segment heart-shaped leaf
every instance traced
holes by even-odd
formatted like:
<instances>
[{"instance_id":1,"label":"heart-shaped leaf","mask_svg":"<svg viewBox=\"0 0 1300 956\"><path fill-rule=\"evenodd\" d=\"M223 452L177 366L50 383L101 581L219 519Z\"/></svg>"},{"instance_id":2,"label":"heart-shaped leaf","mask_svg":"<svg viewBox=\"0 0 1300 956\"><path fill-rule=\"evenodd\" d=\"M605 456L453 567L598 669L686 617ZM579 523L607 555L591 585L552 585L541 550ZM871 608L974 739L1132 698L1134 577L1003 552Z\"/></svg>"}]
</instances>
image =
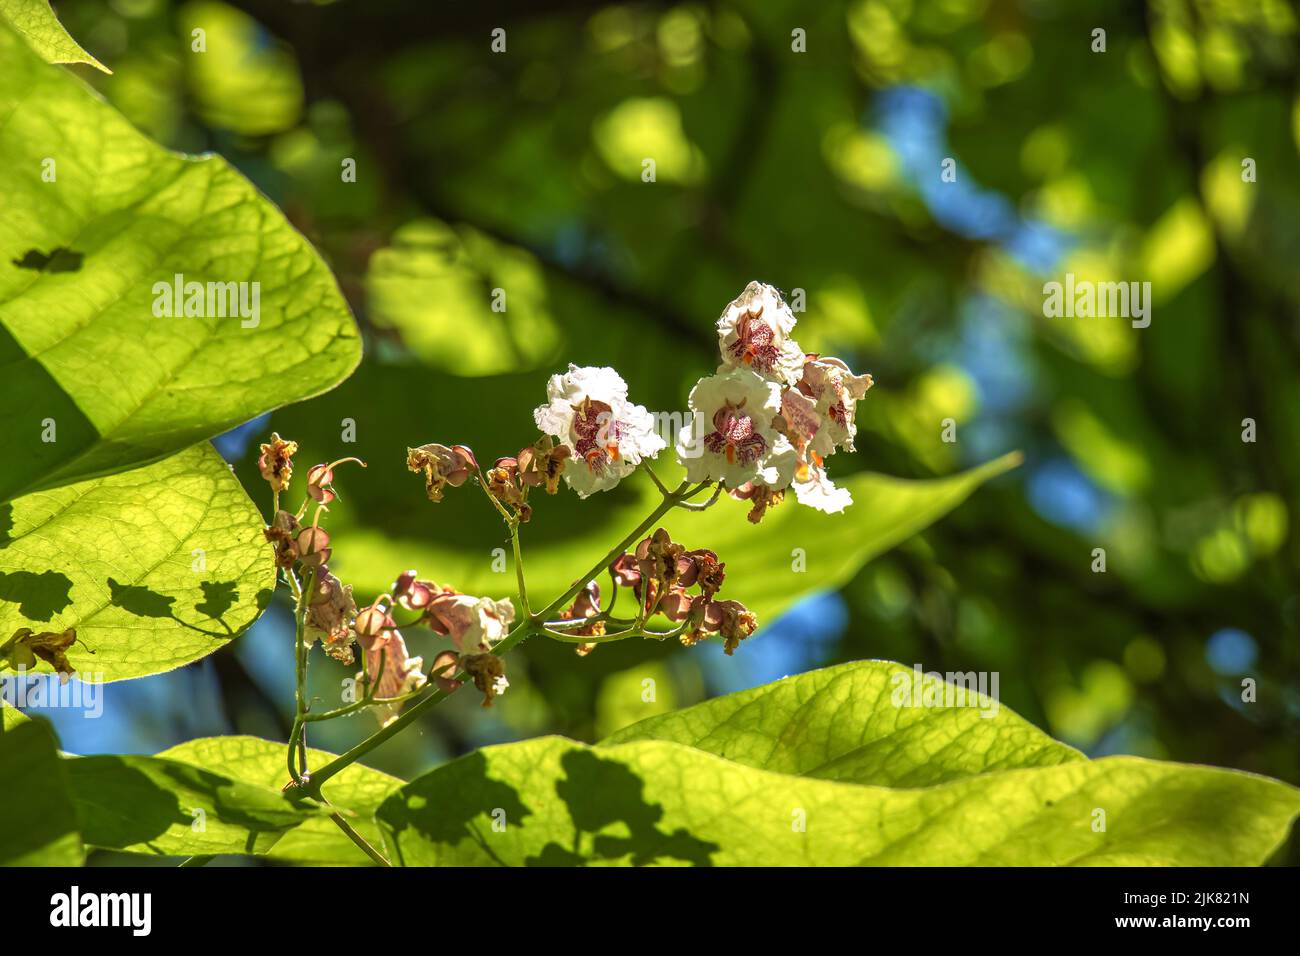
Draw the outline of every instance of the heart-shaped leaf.
<instances>
[{"instance_id":1,"label":"heart-shaped leaf","mask_svg":"<svg viewBox=\"0 0 1300 956\"><path fill-rule=\"evenodd\" d=\"M269 601L274 583L273 563L262 535L260 515L229 468L206 442L150 466L25 496L0 509L0 644L21 626L39 633L75 628L80 642L68 651L71 664L84 675L110 681L166 671L204 656L227 643L254 621Z\"/></svg>"},{"instance_id":2,"label":"heart-shaped leaf","mask_svg":"<svg viewBox=\"0 0 1300 956\"><path fill-rule=\"evenodd\" d=\"M265 854L287 833L321 809L307 804L296 805L276 790L236 780L216 772L171 759L126 755L70 757L65 762L85 842L94 847L154 855Z\"/></svg>"},{"instance_id":3,"label":"heart-shaped leaf","mask_svg":"<svg viewBox=\"0 0 1300 956\"><path fill-rule=\"evenodd\" d=\"M359 334L332 276L316 251L249 182L217 156L195 158L169 152L146 138L66 70L45 64L10 28L0 22L0 117L0 166L6 170L5 209L0 221L0 445L7 450L0 468L0 501L157 460L281 405L317 394L343 379L360 360Z\"/></svg>"},{"instance_id":4,"label":"heart-shaped leaf","mask_svg":"<svg viewBox=\"0 0 1300 956\"><path fill-rule=\"evenodd\" d=\"M231 778L266 788L280 789L288 780L285 744L248 736L225 736L193 740L169 749L158 756L188 763ZM332 778L324 789L331 806L347 816L349 822L364 838L383 852L383 837L374 820L374 815L382 801L404 783L400 779L354 762ZM268 857L289 862L318 865L367 865L369 860L331 820L313 816L282 837L269 851ZM309 767L321 766L333 758L332 753L308 748Z\"/></svg>"},{"instance_id":5,"label":"heart-shaped leaf","mask_svg":"<svg viewBox=\"0 0 1300 956\"><path fill-rule=\"evenodd\" d=\"M891 787L922 787L998 770L1051 766L1084 759L1081 753L1055 740L989 696L978 692L979 674L956 674L954 683L888 661L862 661L816 670L637 722L610 735L601 747L648 739L675 742L749 766L802 776Z\"/></svg>"},{"instance_id":6,"label":"heart-shaped leaf","mask_svg":"<svg viewBox=\"0 0 1300 956\"><path fill-rule=\"evenodd\" d=\"M1267 860L1300 810L1300 791L1276 781L1233 771L1122 757L968 776L927 788L896 789L801 777L748 767L680 744L652 740L593 748L562 738L548 737L483 749L421 776L392 795L378 811L397 862L407 865L860 865L1255 865Z\"/></svg>"}]
</instances>

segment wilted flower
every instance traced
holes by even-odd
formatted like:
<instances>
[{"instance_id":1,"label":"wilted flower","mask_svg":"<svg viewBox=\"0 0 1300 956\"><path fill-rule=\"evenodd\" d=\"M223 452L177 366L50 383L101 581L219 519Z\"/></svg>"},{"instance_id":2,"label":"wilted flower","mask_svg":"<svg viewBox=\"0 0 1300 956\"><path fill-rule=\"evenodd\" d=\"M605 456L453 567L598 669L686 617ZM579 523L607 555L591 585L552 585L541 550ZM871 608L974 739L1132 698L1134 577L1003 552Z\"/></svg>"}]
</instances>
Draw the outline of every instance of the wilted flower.
<instances>
[{"instance_id":1,"label":"wilted flower","mask_svg":"<svg viewBox=\"0 0 1300 956\"><path fill-rule=\"evenodd\" d=\"M520 483L530 487L543 486L547 494L557 494L560 478L572 453L567 445L556 445L552 436L546 435L530 446L521 450L516 459Z\"/></svg>"},{"instance_id":2,"label":"wilted flower","mask_svg":"<svg viewBox=\"0 0 1300 956\"><path fill-rule=\"evenodd\" d=\"M757 624L756 616L740 602L731 600L711 602L708 616L711 620L716 613L717 619L717 629L724 640L724 652L730 656L742 640L753 634Z\"/></svg>"},{"instance_id":3,"label":"wilted flower","mask_svg":"<svg viewBox=\"0 0 1300 956\"><path fill-rule=\"evenodd\" d=\"M641 578L657 582L666 587L675 586L682 569L679 566L679 558L683 555L685 550L683 546L672 541L667 529L659 528L649 537L640 542L635 551Z\"/></svg>"},{"instance_id":4,"label":"wilted flower","mask_svg":"<svg viewBox=\"0 0 1300 956\"><path fill-rule=\"evenodd\" d=\"M346 664L352 663L354 656L352 648L352 623L357 611L350 586L344 585L329 570L324 564L315 569L315 580L308 603L305 633L304 638L309 644L319 639L328 655Z\"/></svg>"},{"instance_id":5,"label":"wilted flower","mask_svg":"<svg viewBox=\"0 0 1300 956\"><path fill-rule=\"evenodd\" d=\"M725 370L699 381L690 394L689 405L695 416L679 437L677 452L691 482L722 481L725 487L734 490L747 482L760 480L771 486L781 487L790 482L797 456L789 440L773 427L781 409L781 387L746 368Z\"/></svg>"},{"instance_id":6,"label":"wilted flower","mask_svg":"<svg viewBox=\"0 0 1300 956\"><path fill-rule=\"evenodd\" d=\"M38 659L50 664L59 675L61 683L65 683L76 671L65 654L78 640L75 628L69 628L61 632L35 632L30 628L24 627L16 630L9 640L0 648L0 660L7 660L7 665L15 670L24 671L34 668Z\"/></svg>"},{"instance_id":7,"label":"wilted flower","mask_svg":"<svg viewBox=\"0 0 1300 956\"><path fill-rule=\"evenodd\" d=\"M260 445L260 455L257 463L261 475L270 485L273 491L280 492L287 488L291 479L293 467L292 457L298 450L297 442L282 440L278 434L273 432L269 443Z\"/></svg>"},{"instance_id":8,"label":"wilted flower","mask_svg":"<svg viewBox=\"0 0 1300 956\"><path fill-rule=\"evenodd\" d=\"M410 657L404 640L389 613L378 601L357 614L355 624L357 640L363 649L365 670L357 675L358 680L371 682L373 696L380 699L399 697L417 690L427 682L421 670L423 662L421 657ZM380 704L376 709L382 726L390 723L400 711L401 704Z\"/></svg>"},{"instance_id":9,"label":"wilted flower","mask_svg":"<svg viewBox=\"0 0 1300 956\"><path fill-rule=\"evenodd\" d=\"M299 559L297 540L300 524L295 515L279 509L274 516L271 523L263 532L266 540L274 546L276 567L289 568Z\"/></svg>"},{"instance_id":10,"label":"wilted flower","mask_svg":"<svg viewBox=\"0 0 1300 956\"><path fill-rule=\"evenodd\" d=\"M722 359L725 365L750 369L783 383L791 385L798 381L804 361L803 351L790 337L796 322L795 316L774 287L754 281L725 309L717 324Z\"/></svg>"},{"instance_id":11,"label":"wilted flower","mask_svg":"<svg viewBox=\"0 0 1300 956\"><path fill-rule=\"evenodd\" d=\"M566 373L552 375L548 383L548 403L537 408L533 414L537 427L570 449L575 461L563 469L564 481L583 498L613 487L643 460L655 457L667 444L654 430L654 418L644 407L629 402L627 385L614 369L606 367L579 367L571 363Z\"/></svg>"},{"instance_id":12,"label":"wilted flower","mask_svg":"<svg viewBox=\"0 0 1300 956\"><path fill-rule=\"evenodd\" d=\"M758 524L769 509L778 505L784 500L785 490L774 490L767 485L748 482L728 493L737 500L749 500L752 504L746 518L752 523Z\"/></svg>"},{"instance_id":13,"label":"wilted flower","mask_svg":"<svg viewBox=\"0 0 1300 956\"><path fill-rule=\"evenodd\" d=\"M433 443L413 448L408 448L407 468L413 472L423 472L425 479L426 492L430 501L437 502L442 500L444 486L458 487L479 469L473 453L466 445L449 446Z\"/></svg>"},{"instance_id":14,"label":"wilted flower","mask_svg":"<svg viewBox=\"0 0 1300 956\"><path fill-rule=\"evenodd\" d=\"M486 653L493 645L506 636L514 619L514 609L510 600L495 601L489 598L479 598L445 589L433 597L425 612L425 621L436 632L450 637L457 648L464 654Z\"/></svg>"},{"instance_id":15,"label":"wilted flower","mask_svg":"<svg viewBox=\"0 0 1300 956\"><path fill-rule=\"evenodd\" d=\"M532 511L526 500L526 486L519 480L520 476L519 460L513 457L501 457L486 474L486 487L489 494L503 505L513 510L520 521L526 522L530 519Z\"/></svg>"},{"instance_id":16,"label":"wilted flower","mask_svg":"<svg viewBox=\"0 0 1300 956\"><path fill-rule=\"evenodd\" d=\"M395 601L401 606L409 610L424 611L436 595L443 590L433 582L417 580L417 572L413 569L402 573L394 584L392 592Z\"/></svg>"},{"instance_id":17,"label":"wilted flower","mask_svg":"<svg viewBox=\"0 0 1300 956\"><path fill-rule=\"evenodd\" d=\"M572 605L560 614L562 620L587 620L597 617L600 613L600 587L595 581L591 581L577 594ZM565 634L579 636L599 636L606 633L605 621L599 620L577 628L565 628ZM578 645L578 656L587 656L596 645L585 643Z\"/></svg>"},{"instance_id":18,"label":"wilted flower","mask_svg":"<svg viewBox=\"0 0 1300 956\"><path fill-rule=\"evenodd\" d=\"M484 694L483 707L490 707L494 698L505 692L509 685L504 672L504 663L501 658L488 653L461 655L460 664L473 679L476 687Z\"/></svg>"}]
</instances>

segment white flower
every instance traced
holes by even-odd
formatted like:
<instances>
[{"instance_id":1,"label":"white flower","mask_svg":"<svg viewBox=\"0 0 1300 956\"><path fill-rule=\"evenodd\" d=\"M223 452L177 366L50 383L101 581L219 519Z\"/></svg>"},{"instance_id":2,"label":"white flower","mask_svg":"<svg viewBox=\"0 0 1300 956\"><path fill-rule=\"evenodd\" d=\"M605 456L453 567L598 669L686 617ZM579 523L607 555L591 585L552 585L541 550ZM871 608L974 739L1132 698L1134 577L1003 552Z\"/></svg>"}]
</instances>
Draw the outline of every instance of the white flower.
<instances>
[{"instance_id":1,"label":"white flower","mask_svg":"<svg viewBox=\"0 0 1300 956\"><path fill-rule=\"evenodd\" d=\"M835 486L827 476L824 468L819 465L800 462L793 484L796 497L799 502L827 513L841 513L852 503L852 496L848 490Z\"/></svg>"},{"instance_id":2,"label":"white flower","mask_svg":"<svg viewBox=\"0 0 1300 956\"><path fill-rule=\"evenodd\" d=\"M547 388L549 402L535 409L534 418L539 429L570 449L572 458L562 474L567 484L582 497L612 488L644 459L655 457L667 444L656 432L654 417L646 408L629 402L627 385L614 369L606 367L578 367L570 363L567 373L551 375Z\"/></svg>"},{"instance_id":3,"label":"white flower","mask_svg":"<svg viewBox=\"0 0 1300 956\"><path fill-rule=\"evenodd\" d=\"M794 314L784 302L778 290L766 284L752 282L724 311L717 324L723 363L729 366L748 368L792 386L799 380L805 358L803 351L790 337L796 321Z\"/></svg>"},{"instance_id":4,"label":"white flower","mask_svg":"<svg viewBox=\"0 0 1300 956\"><path fill-rule=\"evenodd\" d=\"M503 695L510 685L508 679L503 675L499 675L494 680L492 686L492 697Z\"/></svg>"},{"instance_id":5,"label":"white flower","mask_svg":"<svg viewBox=\"0 0 1300 956\"><path fill-rule=\"evenodd\" d=\"M855 421L856 405L873 383L871 374L855 375L844 362L836 358L812 357L804 366L798 385L799 391L815 401L817 411L823 421L812 441L812 449L825 458L838 449L853 451L857 429Z\"/></svg>"},{"instance_id":6,"label":"white flower","mask_svg":"<svg viewBox=\"0 0 1300 956\"><path fill-rule=\"evenodd\" d=\"M781 387L746 368L724 368L718 373L700 380L690 394L691 422L679 436L677 452L691 482L722 481L727 488L734 489L750 481L759 481L775 488L787 486L793 476L797 455L789 440L777 432L774 423L781 409Z\"/></svg>"}]
</instances>

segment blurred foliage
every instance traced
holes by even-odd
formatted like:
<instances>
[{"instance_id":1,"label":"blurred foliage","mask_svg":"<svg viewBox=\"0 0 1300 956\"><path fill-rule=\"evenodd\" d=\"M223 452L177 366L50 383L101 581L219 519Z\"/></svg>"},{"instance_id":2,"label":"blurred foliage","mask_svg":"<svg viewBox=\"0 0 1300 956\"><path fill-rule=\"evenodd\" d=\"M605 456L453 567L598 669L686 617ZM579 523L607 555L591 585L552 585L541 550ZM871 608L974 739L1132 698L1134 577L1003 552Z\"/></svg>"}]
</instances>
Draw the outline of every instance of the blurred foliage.
<instances>
[{"instance_id":1,"label":"blurred foliage","mask_svg":"<svg viewBox=\"0 0 1300 956\"><path fill-rule=\"evenodd\" d=\"M656 679L658 707L828 662L879 656L938 670L999 670L1006 704L1089 754L1124 752L1244 768L1300 783L1300 550L1292 510L1300 500L1300 201L1297 11L1283 0L883 0L601 4L563 0L433 6L412 0L287 4L274 0L172 4L166 0L62 0L62 22L114 75L77 70L148 133L181 150L218 149L260 185L328 257L367 332L368 360L341 390L258 423L302 438L307 459L344 455L341 418L359 422L358 444L390 451L364 474L342 477L338 521L350 527L354 501L371 531L364 571L349 563L347 534L337 538L339 566L371 578L405 566L398 541L451 515L467 542L501 537L478 500L429 505L392 450L422 441L467 441L487 460L525 443L546 374L568 361L615 363L648 407L682 408L687 385L712 363L711 320L751 277L806 292L798 339L874 374L877 384L859 410L858 466L909 478L944 474L1019 447L1027 464L982 490L948 519L870 565L791 628L770 626L729 662L664 646L615 644L579 662L566 647L532 644L512 664L512 692L487 720L457 700L427 721L428 735L381 750L379 765L404 775L475 744L553 730L585 739L641 714L642 676ZM269 684L253 641L287 640L274 614L241 641L240 663L217 665L228 726L275 737L287 694ZM1121 319L1043 318L1043 284L1070 272L1079 280L1152 282L1152 325L1140 330ZM562 506L548 520L546 501L526 533L540 542L575 533ZM621 488L590 511L598 522L636 493ZM237 470L259 502L265 498L246 454ZM209 53L192 54L190 30L203 23ZM939 163L954 157L958 181L941 183ZM1257 681L1257 702L1241 703L1244 677ZM506 53L491 52L492 29L506 29ZM491 311L494 288L507 290L507 312ZM940 441L945 418L956 422L958 442ZM643 159L656 159L656 181L643 182Z\"/></svg>"}]
</instances>

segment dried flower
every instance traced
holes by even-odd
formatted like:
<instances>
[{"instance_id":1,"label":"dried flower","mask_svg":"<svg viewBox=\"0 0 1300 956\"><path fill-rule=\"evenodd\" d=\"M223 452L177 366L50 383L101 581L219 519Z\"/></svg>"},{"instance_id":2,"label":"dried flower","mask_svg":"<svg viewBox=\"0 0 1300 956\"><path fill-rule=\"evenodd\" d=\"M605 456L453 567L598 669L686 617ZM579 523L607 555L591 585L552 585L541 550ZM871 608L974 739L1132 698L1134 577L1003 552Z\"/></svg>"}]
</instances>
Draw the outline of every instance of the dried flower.
<instances>
[{"instance_id":1,"label":"dried flower","mask_svg":"<svg viewBox=\"0 0 1300 956\"><path fill-rule=\"evenodd\" d=\"M479 469L472 451L465 445L446 446L432 443L408 449L407 468L413 472L423 472L425 479L426 494L431 502L442 501L444 486L458 487Z\"/></svg>"},{"instance_id":2,"label":"dried flower","mask_svg":"<svg viewBox=\"0 0 1300 956\"><path fill-rule=\"evenodd\" d=\"M61 632L35 632L30 628L24 627L16 630L8 641L0 649L0 659L7 659L7 666L19 671L26 671L34 668L38 659L50 664L59 675L61 683L66 683L76 671L67 658L67 652L78 640L75 628L69 628Z\"/></svg>"},{"instance_id":3,"label":"dried flower","mask_svg":"<svg viewBox=\"0 0 1300 956\"><path fill-rule=\"evenodd\" d=\"M364 655L364 671L357 675L357 679L371 682L373 696L380 699L404 696L422 687L427 681L421 670L424 661L419 657L410 657L404 640L389 613L380 603L376 602L356 615L355 630ZM376 712L383 727L396 718L401 708L401 703L387 703L376 706Z\"/></svg>"},{"instance_id":4,"label":"dried flower","mask_svg":"<svg viewBox=\"0 0 1300 956\"><path fill-rule=\"evenodd\" d=\"M298 451L298 443L281 439L278 434L273 432L269 443L260 445L260 455L258 459L258 467L262 476L270 485L273 491L280 492L287 488L291 480L293 467L292 456Z\"/></svg>"},{"instance_id":5,"label":"dried flower","mask_svg":"<svg viewBox=\"0 0 1300 956\"><path fill-rule=\"evenodd\" d=\"M509 599L498 601L461 594L445 588L434 597L425 611L425 621L435 632L449 636L458 649L465 654L486 653L493 645L506 636L514 619L514 608Z\"/></svg>"},{"instance_id":6,"label":"dried flower","mask_svg":"<svg viewBox=\"0 0 1300 956\"><path fill-rule=\"evenodd\" d=\"M264 531L264 538L274 546L276 567L289 568L298 560L297 536L301 525L294 515L283 510L278 510L271 523Z\"/></svg>"},{"instance_id":7,"label":"dried flower","mask_svg":"<svg viewBox=\"0 0 1300 956\"><path fill-rule=\"evenodd\" d=\"M509 685L505 677L505 668L502 659L488 653L461 655L460 664L473 679L476 687L484 694L482 707L491 707L493 699L503 693Z\"/></svg>"},{"instance_id":8,"label":"dried flower","mask_svg":"<svg viewBox=\"0 0 1300 956\"><path fill-rule=\"evenodd\" d=\"M519 477L522 484L532 487L542 486L547 494L557 494L559 482L573 451L567 446L562 444L557 445L551 436L544 436L531 446L521 450L517 458Z\"/></svg>"},{"instance_id":9,"label":"dried flower","mask_svg":"<svg viewBox=\"0 0 1300 956\"><path fill-rule=\"evenodd\" d=\"M315 580L308 603L304 638L309 644L319 639L328 655L345 664L350 664L355 659L352 647L352 623L357 611L350 586L344 585L323 565L315 569Z\"/></svg>"},{"instance_id":10,"label":"dried flower","mask_svg":"<svg viewBox=\"0 0 1300 956\"><path fill-rule=\"evenodd\" d=\"M778 505L783 501L785 493L783 490L774 490L768 486L760 483L747 482L747 483L729 492L731 497L741 500L751 500L751 508L747 515L749 521L756 524L760 522L768 510Z\"/></svg>"}]
</instances>

